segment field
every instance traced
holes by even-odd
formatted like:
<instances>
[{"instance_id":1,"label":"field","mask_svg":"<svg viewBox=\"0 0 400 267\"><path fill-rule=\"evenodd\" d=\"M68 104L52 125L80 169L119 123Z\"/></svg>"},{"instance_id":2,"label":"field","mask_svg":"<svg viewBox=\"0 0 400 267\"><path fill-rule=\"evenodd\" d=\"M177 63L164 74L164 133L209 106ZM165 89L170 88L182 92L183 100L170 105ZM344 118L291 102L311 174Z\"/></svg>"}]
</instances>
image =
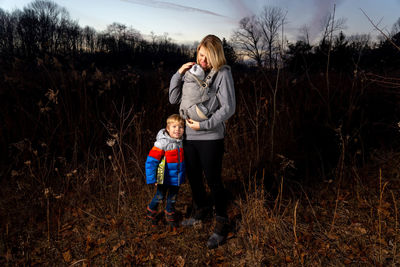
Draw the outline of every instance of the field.
<instances>
[{"instance_id":1,"label":"field","mask_svg":"<svg viewBox=\"0 0 400 267\"><path fill-rule=\"evenodd\" d=\"M398 111L399 96L397 86L386 86L387 79L368 73L345 73L330 71L328 84L327 73L292 74L286 70L268 72L236 65L232 71L235 80L237 111L227 124L223 177L230 199L229 213L232 229L226 244L214 250L208 250L204 244L212 230L213 220L208 220L193 228L182 228L172 231L162 224L153 229L145 217L145 209L154 192L154 186L144 184L144 161L157 133L169 114L176 112L177 107L168 103L169 79L179 65L166 67L162 62L149 68L137 68L128 64L112 68L103 63L96 63L84 58L79 64L72 59L47 56L30 60L10 59L2 63L3 77L1 99L2 128L1 143L2 155L0 212L1 216L0 264L4 266L26 265L75 266L121 265L148 266L361 266L395 266L400 264L399 208L400 170ZM182 220L192 209L189 185L185 183L180 191L177 208Z\"/></svg>"}]
</instances>

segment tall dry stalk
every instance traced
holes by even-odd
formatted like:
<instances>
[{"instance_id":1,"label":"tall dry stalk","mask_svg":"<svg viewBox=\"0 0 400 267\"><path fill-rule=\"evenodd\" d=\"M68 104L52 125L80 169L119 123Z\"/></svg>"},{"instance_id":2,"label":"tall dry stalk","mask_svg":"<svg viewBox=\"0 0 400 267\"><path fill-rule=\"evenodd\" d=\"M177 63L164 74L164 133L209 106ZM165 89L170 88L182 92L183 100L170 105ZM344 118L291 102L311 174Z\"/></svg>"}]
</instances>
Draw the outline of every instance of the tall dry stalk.
<instances>
[{"instance_id":1,"label":"tall dry stalk","mask_svg":"<svg viewBox=\"0 0 400 267\"><path fill-rule=\"evenodd\" d=\"M47 188L45 188L44 195L45 193L46 203L47 204L46 207L47 207L46 210L47 228L47 240L49 248L50 246L50 208L49 193L49 189Z\"/></svg>"},{"instance_id":2,"label":"tall dry stalk","mask_svg":"<svg viewBox=\"0 0 400 267\"><path fill-rule=\"evenodd\" d=\"M282 175L280 184L277 198L275 200L273 211L277 214L281 213L280 212L280 211L282 200L283 188L284 178Z\"/></svg>"},{"instance_id":3,"label":"tall dry stalk","mask_svg":"<svg viewBox=\"0 0 400 267\"><path fill-rule=\"evenodd\" d=\"M270 139L271 137L270 158L270 162L273 162L275 150L274 151L275 143L275 132L276 114L277 106L276 99L277 95L280 76L280 72L283 64L278 64L276 79L275 85L272 91L273 95L273 99L272 103L273 109L272 119L271 128L271 134ZM281 44L279 47L279 53L281 57L282 60L283 56L284 36L284 22L286 15L283 17L281 25L282 29L282 37Z\"/></svg>"},{"instance_id":4,"label":"tall dry stalk","mask_svg":"<svg viewBox=\"0 0 400 267\"><path fill-rule=\"evenodd\" d=\"M399 46L386 34L378 27L376 23L373 22L370 17L366 14L364 10L360 8L360 9L365 16L366 16L369 21L377 31L381 33L385 38L388 41L397 49L400 51L400 46Z\"/></svg>"},{"instance_id":5,"label":"tall dry stalk","mask_svg":"<svg viewBox=\"0 0 400 267\"><path fill-rule=\"evenodd\" d=\"M341 154L339 158L339 161L337 169L336 176L338 176L337 189L336 195L335 206L332 220L331 225L329 232L330 234L332 231L334 226L337 213L339 199L341 187L341 185L344 173L345 161L345 147L346 147L345 143L345 139L343 138L342 129L340 126L338 129L336 129L340 139L341 150Z\"/></svg>"},{"instance_id":6,"label":"tall dry stalk","mask_svg":"<svg viewBox=\"0 0 400 267\"><path fill-rule=\"evenodd\" d=\"M256 174L255 176L249 178L249 184L244 187L244 198L239 199L239 203L242 221L241 225L241 229L244 239L243 241L248 249L248 252L251 258L251 265L257 265L261 262L262 256L263 240L264 226L269 217L269 213L265 205L265 194L263 184L258 186Z\"/></svg>"},{"instance_id":7,"label":"tall dry stalk","mask_svg":"<svg viewBox=\"0 0 400 267\"><path fill-rule=\"evenodd\" d=\"M329 74L330 60L332 47L333 33L334 26L335 20L335 16L336 4L334 4L333 10L333 14L331 20L331 29L329 33L328 52L327 56L326 73L326 79L327 91L328 103L329 101L329 97L330 85Z\"/></svg>"},{"instance_id":8,"label":"tall dry stalk","mask_svg":"<svg viewBox=\"0 0 400 267\"><path fill-rule=\"evenodd\" d=\"M276 105L277 107L276 101L276 97L278 89L278 85L280 72L280 67L278 67L276 79L275 86L272 93L273 93L273 102L272 100L273 111L272 118L270 138L271 138L270 157L270 162L272 162L274 158L274 153L275 153L274 149L275 145L274 139L275 141L275 135L274 137L275 132L276 114Z\"/></svg>"},{"instance_id":9,"label":"tall dry stalk","mask_svg":"<svg viewBox=\"0 0 400 267\"><path fill-rule=\"evenodd\" d=\"M248 119L251 123L255 129L255 139L254 143L256 152L256 160L255 158L256 163L258 163L260 159L260 141L259 137L260 121L261 110L262 106L260 102L261 102L262 96L262 92L263 91L259 90L259 95L257 92L257 88L256 83L253 79L252 84L253 82L254 96L254 100L253 104L255 109L255 114L250 111L250 108L246 100L242 91L239 91L245 108L248 114Z\"/></svg>"},{"instance_id":10,"label":"tall dry stalk","mask_svg":"<svg viewBox=\"0 0 400 267\"><path fill-rule=\"evenodd\" d=\"M397 202L393 192L392 190L391 193L394 205L395 217L395 233L396 233L394 242L393 247L392 253L393 255L392 265L395 266L396 255L398 239L400 235L398 227L398 213Z\"/></svg>"},{"instance_id":11,"label":"tall dry stalk","mask_svg":"<svg viewBox=\"0 0 400 267\"><path fill-rule=\"evenodd\" d=\"M382 186L382 171L380 168L379 173L379 188L380 192L379 196L378 213L378 226L379 252L379 263L383 264L382 263L382 217L381 215L383 206L382 205L383 194L386 187L388 183L388 181L386 181Z\"/></svg>"},{"instance_id":12,"label":"tall dry stalk","mask_svg":"<svg viewBox=\"0 0 400 267\"><path fill-rule=\"evenodd\" d=\"M134 123L135 117L133 114L133 108L131 108L126 112L124 104L123 102L120 110L117 110L114 103L114 107L116 110L118 115L119 121L118 129L112 126L107 126L105 127L112 138L107 140L107 144L112 150L112 156L109 157L112 169L118 180L117 207L117 214L119 214L121 203L120 205L121 197L126 193L121 189L124 188L128 190L129 195L131 195L130 188L128 185L127 176L128 176L127 165L125 157L125 148L124 138L127 132L132 126Z\"/></svg>"},{"instance_id":13,"label":"tall dry stalk","mask_svg":"<svg viewBox=\"0 0 400 267\"><path fill-rule=\"evenodd\" d=\"M296 233L297 217L297 209L299 201L300 200L297 200L295 205L293 217L293 230L295 242L296 245L298 242L298 238Z\"/></svg>"}]
</instances>

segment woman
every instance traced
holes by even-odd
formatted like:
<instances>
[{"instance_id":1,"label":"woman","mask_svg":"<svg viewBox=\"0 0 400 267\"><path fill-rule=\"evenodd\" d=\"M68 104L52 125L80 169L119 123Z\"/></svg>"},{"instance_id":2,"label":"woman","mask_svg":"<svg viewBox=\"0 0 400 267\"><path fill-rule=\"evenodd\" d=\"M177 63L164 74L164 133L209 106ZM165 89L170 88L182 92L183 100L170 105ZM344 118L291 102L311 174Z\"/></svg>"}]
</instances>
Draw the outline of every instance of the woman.
<instances>
[{"instance_id":1,"label":"woman","mask_svg":"<svg viewBox=\"0 0 400 267\"><path fill-rule=\"evenodd\" d=\"M197 49L197 63L206 73L206 77L213 73L217 72L208 86L209 88L210 99L203 103L209 112L208 119L199 122L189 118L186 121L186 137L184 141L184 155L186 163L188 179L192 190L192 196L196 211L191 218L183 222L184 225L192 225L201 220L205 217L210 209L207 202L207 196L203 179L203 172L212 194L216 216L216 222L214 231L207 243L208 248L215 248L226 241L228 230L229 222L227 214L227 200L224 186L221 179L222 161L224 150L225 121L234 114L236 105L234 84L229 65L225 65L226 61L221 40L217 37L213 35L207 35L200 43ZM189 62L182 65L179 70L175 73L171 79L169 91L169 100L171 104L177 104L181 101L184 78L185 74L196 62Z\"/></svg>"}]
</instances>

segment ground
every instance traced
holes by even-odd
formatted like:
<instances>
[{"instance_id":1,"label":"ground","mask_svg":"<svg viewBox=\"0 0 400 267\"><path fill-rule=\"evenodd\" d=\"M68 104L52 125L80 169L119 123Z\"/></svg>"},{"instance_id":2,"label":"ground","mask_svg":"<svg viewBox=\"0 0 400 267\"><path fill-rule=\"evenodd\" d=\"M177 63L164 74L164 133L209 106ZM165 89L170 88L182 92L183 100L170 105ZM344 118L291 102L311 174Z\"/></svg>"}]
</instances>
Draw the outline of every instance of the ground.
<instances>
[{"instance_id":1,"label":"ground","mask_svg":"<svg viewBox=\"0 0 400 267\"><path fill-rule=\"evenodd\" d=\"M21 174L15 175L11 181L2 180L1 220L2 234L0 245L0 264L4 266L24 265L41 266L96 266L100 265L125 266L308 266L384 266L400 264L399 194L400 190L400 154L392 152L376 158L375 163L362 168L346 168L340 179L330 179L307 185L282 177L281 186L275 195L267 191L255 179L242 186L240 194L232 194L229 211L232 229L225 244L214 250L207 249L205 244L213 228L213 220L208 220L194 227L180 227L174 231L161 222L157 227L152 227L145 217L145 209L154 192L154 186L145 184L133 175L123 179L94 170L77 171L69 178L77 180L56 194L55 189L39 190L38 182L33 178L29 180ZM181 187L177 208L182 220L190 210L191 206L190 189L187 183ZM228 189L233 180L225 180Z\"/></svg>"}]
</instances>

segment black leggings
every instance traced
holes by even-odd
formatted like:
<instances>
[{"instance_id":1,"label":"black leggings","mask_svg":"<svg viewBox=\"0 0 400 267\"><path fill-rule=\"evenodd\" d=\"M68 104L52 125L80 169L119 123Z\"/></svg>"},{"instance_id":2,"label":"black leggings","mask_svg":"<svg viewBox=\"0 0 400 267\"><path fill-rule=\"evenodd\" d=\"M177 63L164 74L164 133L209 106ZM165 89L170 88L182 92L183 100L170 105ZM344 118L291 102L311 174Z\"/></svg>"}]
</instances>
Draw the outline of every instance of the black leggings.
<instances>
[{"instance_id":1,"label":"black leggings","mask_svg":"<svg viewBox=\"0 0 400 267\"><path fill-rule=\"evenodd\" d=\"M207 196L204 183L203 182L203 172L211 191L217 216L227 217L227 201L224 186L221 179L222 161L224 150L224 139L218 140L184 140L184 153L188 179L191 187L193 200L196 207L200 209L207 206Z\"/></svg>"}]
</instances>

